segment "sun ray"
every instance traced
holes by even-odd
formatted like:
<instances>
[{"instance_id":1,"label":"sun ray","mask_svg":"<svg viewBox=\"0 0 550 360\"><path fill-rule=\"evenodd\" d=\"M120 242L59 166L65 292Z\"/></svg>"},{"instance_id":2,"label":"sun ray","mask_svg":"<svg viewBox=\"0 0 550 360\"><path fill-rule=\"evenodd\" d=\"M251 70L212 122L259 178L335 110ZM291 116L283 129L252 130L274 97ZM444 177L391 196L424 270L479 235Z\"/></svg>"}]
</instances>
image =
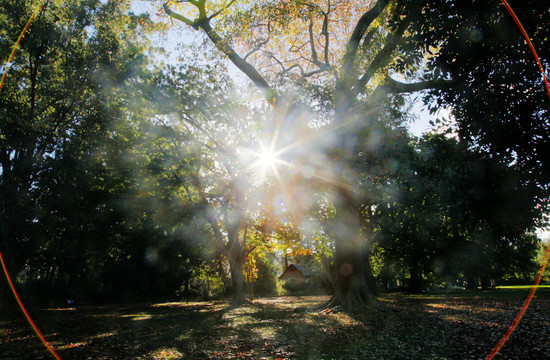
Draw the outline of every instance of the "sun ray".
<instances>
[{"instance_id":1,"label":"sun ray","mask_svg":"<svg viewBox=\"0 0 550 360\"><path fill-rule=\"evenodd\" d=\"M289 162L283 160L279 160L279 163L289 168L294 169L301 173L303 175L321 180L322 182L341 188L346 189L358 194L363 193L362 190L350 184L348 184L326 176L320 175L315 172L300 168Z\"/></svg>"}]
</instances>

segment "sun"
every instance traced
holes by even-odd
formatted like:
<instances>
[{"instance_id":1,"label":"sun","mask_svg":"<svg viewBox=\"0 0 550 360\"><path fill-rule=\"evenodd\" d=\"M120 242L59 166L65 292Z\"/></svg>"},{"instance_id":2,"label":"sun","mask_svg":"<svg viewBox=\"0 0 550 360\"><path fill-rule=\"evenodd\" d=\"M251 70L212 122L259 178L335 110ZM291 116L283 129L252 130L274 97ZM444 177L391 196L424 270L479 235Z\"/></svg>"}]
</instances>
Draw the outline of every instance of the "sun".
<instances>
[{"instance_id":1,"label":"sun","mask_svg":"<svg viewBox=\"0 0 550 360\"><path fill-rule=\"evenodd\" d=\"M259 152L258 156L259 166L267 170L268 169L274 169L278 161L278 159L277 155L272 149L268 148L264 148Z\"/></svg>"},{"instance_id":2,"label":"sun","mask_svg":"<svg viewBox=\"0 0 550 360\"><path fill-rule=\"evenodd\" d=\"M249 149L244 149L248 154L250 162L246 168L254 171L263 179L269 175L278 175L278 165L286 163L280 158L281 152L276 150L274 143L267 145L262 142L259 142L258 146L255 150Z\"/></svg>"},{"instance_id":3,"label":"sun","mask_svg":"<svg viewBox=\"0 0 550 360\"><path fill-rule=\"evenodd\" d=\"M274 149L274 145L268 146L263 145L265 144L260 143L260 151L256 154L257 158L257 165L261 170L262 174L265 175L270 171L276 172L276 167L280 160L277 153Z\"/></svg>"}]
</instances>

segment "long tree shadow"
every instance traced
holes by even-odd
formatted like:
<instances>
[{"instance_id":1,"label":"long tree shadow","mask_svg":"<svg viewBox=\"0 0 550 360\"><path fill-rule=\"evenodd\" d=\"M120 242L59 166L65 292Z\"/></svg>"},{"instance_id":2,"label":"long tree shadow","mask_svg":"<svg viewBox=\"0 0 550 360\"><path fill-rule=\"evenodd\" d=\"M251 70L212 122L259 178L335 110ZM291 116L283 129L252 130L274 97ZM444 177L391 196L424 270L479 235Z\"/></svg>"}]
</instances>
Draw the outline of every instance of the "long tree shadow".
<instances>
[{"instance_id":1,"label":"long tree shadow","mask_svg":"<svg viewBox=\"0 0 550 360\"><path fill-rule=\"evenodd\" d=\"M155 353L172 348L174 344L183 344L185 349L197 345L184 339L194 339L206 333L220 321L226 303L171 303L169 304L92 307L65 309L49 309L35 312L35 319L44 333L63 359L122 359L155 358ZM13 320L2 322L2 334L10 335L2 343L2 359L36 359L38 354L44 354L45 350L23 320ZM17 329L8 334L9 329Z\"/></svg>"},{"instance_id":2,"label":"long tree shadow","mask_svg":"<svg viewBox=\"0 0 550 360\"><path fill-rule=\"evenodd\" d=\"M472 296L468 294L462 297L430 296L387 296L382 299L386 304L385 311L369 315L362 314L356 317L365 323L371 323L377 318L384 325L377 331L373 332L370 340L361 350L362 354L369 353L368 358L417 359L483 359L497 343L510 325L523 303L523 297L503 297L495 293L493 296ZM547 334L550 320L547 310L550 305L550 297L541 297L532 303L529 311L524 316L520 325L499 354L504 359L527 358L525 359L547 358L550 351L550 346L543 342L536 340Z\"/></svg>"},{"instance_id":3,"label":"long tree shadow","mask_svg":"<svg viewBox=\"0 0 550 360\"><path fill-rule=\"evenodd\" d=\"M232 307L226 302L170 303L159 304L76 308L72 309L49 309L36 312L36 320L63 359L377 359L381 358L402 359L471 359L484 357L504 332L522 302L522 298L464 298L387 296L380 299L386 305L367 313L352 314L303 311L299 309L312 308L324 300L316 297L288 297L259 299L239 307ZM544 358L550 350L546 342L536 341L537 336L548 339L550 298L546 297L534 301L517 332L502 351L506 358ZM27 359L48 358L45 349L31 333L22 319L17 320L3 313L0 319L0 351L3 359Z\"/></svg>"},{"instance_id":4,"label":"long tree shadow","mask_svg":"<svg viewBox=\"0 0 550 360\"><path fill-rule=\"evenodd\" d=\"M322 358L323 350L340 327L344 326L341 319L316 313L295 312L296 308L315 305L321 300L313 298L278 298L260 300L235 308L223 302L213 303L171 303L146 306L118 306L44 310L37 314L46 335L64 359L166 359L192 358L196 359L251 358ZM35 359L42 349L35 338L29 336L2 346L5 359ZM26 325L19 322L16 327ZM34 349L28 352L25 348Z\"/></svg>"}]
</instances>

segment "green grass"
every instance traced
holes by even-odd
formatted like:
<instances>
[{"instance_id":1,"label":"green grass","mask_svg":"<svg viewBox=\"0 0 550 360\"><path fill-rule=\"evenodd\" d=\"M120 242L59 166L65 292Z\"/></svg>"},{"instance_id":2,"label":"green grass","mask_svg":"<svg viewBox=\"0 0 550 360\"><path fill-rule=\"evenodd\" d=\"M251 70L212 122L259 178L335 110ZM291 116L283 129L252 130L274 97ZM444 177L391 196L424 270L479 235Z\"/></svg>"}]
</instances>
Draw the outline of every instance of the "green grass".
<instances>
[{"instance_id":1,"label":"green grass","mask_svg":"<svg viewBox=\"0 0 550 360\"><path fill-rule=\"evenodd\" d=\"M535 287L539 290L546 289L550 289L550 285L539 285L537 286L533 285L517 285L513 286L498 286L497 289L531 289Z\"/></svg>"},{"instance_id":2,"label":"green grass","mask_svg":"<svg viewBox=\"0 0 550 360\"><path fill-rule=\"evenodd\" d=\"M208 302L182 302L34 310L34 319L64 360L79 359L148 359L152 360L171 359L439 359L482 359L498 341L516 314L529 290L523 286L485 291L438 291L418 295L392 294L381 296L380 307L365 312L357 313L303 311L329 299L323 296L264 298L234 309L226 301ZM550 343L544 341L550 334L550 289L546 287L539 290L519 326L502 350L504 358L532 359L545 357L550 351ZM48 358L47 352L33 334L17 310L0 312L0 352L3 360Z\"/></svg>"},{"instance_id":3,"label":"green grass","mask_svg":"<svg viewBox=\"0 0 550 360\"><path fill-rule=\"evenodd\" d=\"M427 292L420 294L411 294L401 293L389 294L386 296L407 296L411 298L426 298L424 299L433 298L491 298L526 297L531 289L533 288L533 285L520 285L518 286L506 286L498 287L486 290L438 290ZM550 297L550 285L539 285L536 290L535 296L546 296Z\"/></svg>"}]
</instances>

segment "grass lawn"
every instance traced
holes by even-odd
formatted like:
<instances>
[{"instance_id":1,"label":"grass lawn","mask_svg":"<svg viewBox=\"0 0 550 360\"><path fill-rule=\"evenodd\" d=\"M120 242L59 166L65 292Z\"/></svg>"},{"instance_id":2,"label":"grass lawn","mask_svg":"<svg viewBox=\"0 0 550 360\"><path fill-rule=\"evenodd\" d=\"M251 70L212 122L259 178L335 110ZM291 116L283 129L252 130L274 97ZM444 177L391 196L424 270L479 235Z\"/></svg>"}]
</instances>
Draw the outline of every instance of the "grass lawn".
<instances>
[{"instance_id":1,"label":"grass lawn","mask_svg":"<svg viewBox=\"0 0 550 360\"><path fill-rule=\"evenodd\" d=\"M122 305L34 310L34 319L63 359L482 359L502 336L520 308L529 289L508 288L486 291L468 291L436 292L419 295L392 294L381 296L379 308L363 314L327 313L302 310L320 303L328 297L283 297L258 299L242 307L232 309L225 301ZM538 291L523 319L495 359L550 359L550 288ZM15 359L53 359L30 330L18 310L0 310L0 358L4 360Z\"/></svg>"}]
</instances>

